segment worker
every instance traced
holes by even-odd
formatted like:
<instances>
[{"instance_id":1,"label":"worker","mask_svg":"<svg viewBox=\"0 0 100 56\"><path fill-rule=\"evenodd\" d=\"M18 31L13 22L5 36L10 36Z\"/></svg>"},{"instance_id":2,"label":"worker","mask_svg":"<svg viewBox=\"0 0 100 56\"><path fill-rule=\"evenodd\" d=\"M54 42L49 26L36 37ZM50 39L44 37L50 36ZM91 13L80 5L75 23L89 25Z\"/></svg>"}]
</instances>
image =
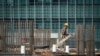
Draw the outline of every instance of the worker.
<instances>
[{"instance_id":1,"label":"worker","mask_svg":"<svg viewBox=\"0 0 100 56\"><path fill-rule=\"evenodd\" d=\"M67 30L68 28L68 23L65 23L64 26L61 31L61 38L63 39L67 36L69 35ZM66 42L67 41L65 41L63 46L61 47L65 48Z\"/></svg>"},{"instance_id":2,"label":"worker","mask_svg":"<svg viewBox=\"0 0 100 56\"><path fill-rule=\"evenodd\" d=\"M63 28L61 32L61 37L64 38L67 36L68 36L68 30L67 32L68 27L68 23L65 23Z\"/></svg>"}]
</instances>

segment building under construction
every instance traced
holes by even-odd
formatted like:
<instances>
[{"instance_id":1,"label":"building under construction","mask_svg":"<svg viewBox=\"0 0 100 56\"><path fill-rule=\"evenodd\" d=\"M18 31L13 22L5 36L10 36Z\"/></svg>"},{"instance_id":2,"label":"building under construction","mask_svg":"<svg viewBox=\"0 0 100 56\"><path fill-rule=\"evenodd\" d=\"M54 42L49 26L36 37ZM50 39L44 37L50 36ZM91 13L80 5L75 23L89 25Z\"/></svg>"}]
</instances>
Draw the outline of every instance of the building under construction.
<instances>
[{"instance_id":1,"label":"building under construction","mask_svg":"<svg viewBox=\"0 0 100 56\"><path fill-rule=\"evenodd\" d=\"M100 55L100 16L100 0L0 0L0 56L95 56ZM63 28L64 24L64 23L68 23L69 26L68 27L67 31L69 35L66 37L62 39L61 36L61 29Z\"/></svg>"}]
</instances>

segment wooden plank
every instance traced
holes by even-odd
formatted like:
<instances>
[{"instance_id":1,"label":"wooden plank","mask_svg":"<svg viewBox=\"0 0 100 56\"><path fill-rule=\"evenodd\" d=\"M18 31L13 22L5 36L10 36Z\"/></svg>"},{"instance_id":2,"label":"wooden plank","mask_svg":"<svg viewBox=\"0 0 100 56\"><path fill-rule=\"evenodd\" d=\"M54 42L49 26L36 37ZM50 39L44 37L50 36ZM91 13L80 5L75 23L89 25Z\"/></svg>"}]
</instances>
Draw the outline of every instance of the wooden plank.
<instances>
[{"instance_id":1,"label":"wooden plank","mask_svg":"<svg viewBox=\"0 0 100 56\"><path fill-rule=\"evenodd\" d=\"M91 32L90 30L91 34L91 50L90 48L91 52L91 56L95 56L95 42L94 31L94 25L90 25Z\"/></svg>"},{"instance_id":2,"label":"wooden plank","mask_svg":"<svg viewBox=\"0 0 100 56\"><path fill-rule=\"evenodd\" d=\"M95 56L95 44L94 31L94 26L92 25L87 25L88 32L87 35L87 42L86 45L87 43L86 47L87 51L87 56Z\"/></svg>"},{"instance_id":3,"label":"wooden plank","mask_svg":"<svg viewBox=\"0 0 100 56\"><path fill-rule=\"evenodd\" d=\"M84 55L85 51L84 42L84 26L82 25L80 25L80 32L79 45L79 55Z\"/></svg>"},{"instance_id":4,"label":"wooden plank","mask_svg":"<svg viewBox=\"0 0 100 56\"><path fill-rule=\"evenodd\" d=\"M29 24L30 24L30 53L32 54L34 48L33 44L34 46L34 34L33 36L34 32L33 28L34 30L33 23L31 20Z\"/></svg>"},{"instance_id":5,"label":"wooden plank","mask_svg":"<svg viewBox=\"0 0 100 56\"><path fill-rule=\"evenodd\" d=\"M72 35L70 34L64 38L59 42L55 45L58 47L59 47L63 45L65 41L69 39Z\"/></svg>"},{"instance_id":6,"label":"wooden plank","mask_svg":"<svg viewBox=\"0 0 100 56\"><path fill-rule=\"evenodd\" d=\"M87 31L86 38L86 50L87 56L90 56L90 47L91 49L90 44L90 34L89 30L91 29L87 29L90 27L87 25L86 26Z\"/></svg>"},{"instance_id":7,"label":"wooden plank","mask_svg":"<svg viewBox=\"0 0 100 56\"><path fill-rule=\"evenodd\" d=\"M82 25L77 25L76 28L76 44L77 54L80 55L84 55L85 51L84 42L84 26Z\"/></svg>"},{"instance_id":8,"label":"wooden plank","mask_svg":"<svg viewBox=\"0 0 100 56\"><path fill-rule=\"evenodd\" d=\"M77 52L76 50L77 54L79 54L79 33L80 35L79 30L80 30L79 25L75 25L77 26L76 29L76 46Z\"/></svg>"},{"instance_id":9,"label":"wooden plank","mask_svg":"<svg viewBox=\"0 0 100 56\"><path fill-rule=\"evenodd\" d=\"M50 49L50 39L51 35L50 37L51 33L50 29L47 29L47 39L45 39L49 42L47 43L49 46Z\"/></svg>"},{"instance_id":10,"label":"wooden plank","mask_svg":"<svg viewBox=\"0 0 100 56\"><path fill-rule=\"evenodd\" d=\"M6 26L5 22L0 22L0 37L1 45L0 49L4 52L5 51L6 41L5 36L6 38Z\"/></svg>"}]
</instances>

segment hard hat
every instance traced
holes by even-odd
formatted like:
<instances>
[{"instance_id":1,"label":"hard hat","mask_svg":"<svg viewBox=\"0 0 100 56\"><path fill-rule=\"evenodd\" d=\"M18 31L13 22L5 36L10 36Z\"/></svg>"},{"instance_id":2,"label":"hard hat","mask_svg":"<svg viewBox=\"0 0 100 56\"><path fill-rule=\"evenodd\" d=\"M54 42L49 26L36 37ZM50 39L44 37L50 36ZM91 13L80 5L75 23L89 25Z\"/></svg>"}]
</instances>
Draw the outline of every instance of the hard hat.
<instances>
[{"instance_id":1,"label":"hard hat","mask_svg":"<svg viewBox=\"0 0 100 56\"><path fill-rule=\"evenodd\" d=\"M68 23L63 24L67 26L68 26Z\"/></svg>"}]
</instances>

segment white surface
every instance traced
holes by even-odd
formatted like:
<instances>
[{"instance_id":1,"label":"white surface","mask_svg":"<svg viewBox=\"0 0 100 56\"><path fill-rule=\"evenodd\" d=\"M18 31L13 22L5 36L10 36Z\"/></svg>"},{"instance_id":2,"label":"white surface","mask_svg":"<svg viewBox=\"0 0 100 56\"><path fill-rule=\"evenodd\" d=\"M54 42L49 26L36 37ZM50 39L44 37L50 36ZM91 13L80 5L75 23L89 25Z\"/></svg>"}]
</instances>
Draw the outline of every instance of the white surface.
<instances>
[{"instance_id":1,"label":"white surface","mask_svg":"<svg viewBox=\"0 0 100 56\"><path fill-rule=\"evenodd\" d=\"M21 54L25 54L25 46L23 44L21 47Z\"/></svg>"},{"instance_id":2,"label":"white surface","mask_svg":"<svg viewBox=\"0 0 100 56\"><path fill-rule=\"evenodd\" d=\"M52 47L52 52L56 52L56 45L54 43Z\"/></svg>"},{"instance_id":3,"label":"white surface","mask_svg":"<svg viewBox=\"0 0 100 56\"><path fill-rule=\"evenodd\" d=\"M66 45L65 50L66 53L69 53L69 47L70 46Z\"/></svg>"},{"instance_id":4,"label":"white surface","mask_svg":"<svg viewBox=\"0 0 100 56\"><path fill-rule=\"evenodd\" d=\"M51 33L51 38L58 38L58 33Z\"/></svg>"}]
</instances>

